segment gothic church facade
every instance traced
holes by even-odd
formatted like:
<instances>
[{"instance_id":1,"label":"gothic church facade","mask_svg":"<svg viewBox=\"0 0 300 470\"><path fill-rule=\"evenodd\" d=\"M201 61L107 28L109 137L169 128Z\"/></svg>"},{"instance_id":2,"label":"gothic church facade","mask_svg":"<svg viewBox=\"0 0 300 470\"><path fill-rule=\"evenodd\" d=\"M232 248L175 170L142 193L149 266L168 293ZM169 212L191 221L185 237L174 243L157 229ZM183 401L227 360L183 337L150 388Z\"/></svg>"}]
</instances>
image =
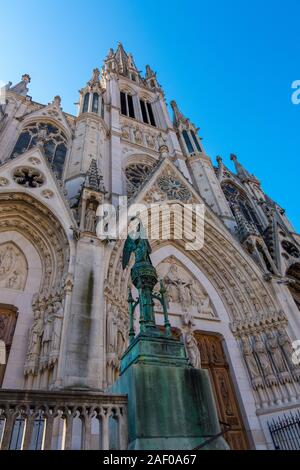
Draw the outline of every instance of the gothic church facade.
<instances>
[{"instance_id":1,"label":"gothic church facade","mask_svg":"<svg viewBox=\"0 0 300 470\"><path fill-rule=\"evenodd\" d=\"M111 203L116 207L120 196L128 196L130 203L143 203L149 209L163 201L181 206L190 203L205 204L204 246L199 250L187 251L185 245L188 239L151 240L153 264L166 285L172 333L184 340L191 365L209 370L220 421L231 425L225 437L232 449L258 449L275 448L268 425L285 414L295 415L300 405L300 365L294 360L292 342L300 338L300 239L280 206L265 194L258 179L243 167L235 155L231 155L236 172L230 171L219 156L215 167L205 150L197 128L181 111L174 100L171 104L173 117L169 114L163 91L153 70L148 65L143 76L131 57L119 43L117 49L109 51L101 71L94 69L91 78L80 91L77 116L64 113L59 95L46 105L35 102L28 94L30 77L24 74L19 84L6 86L6 99L0 109L0 338L5 343L6 363L0 366L0 438L5 448L109 448L108 422L113 417L118 423L118 447L126 448L126 399L119 397L112 398L104 391L118 378L120 359L128 343L128 316L127 293L130 282L130 269L121 267L123 240L99 239L96 233L98 204ZM62 439L61 427L72 418L73 422ZM157 305L157 322L163 325L163 313ZM74 411L74 396L79 397Z\"/></svg>"}]
</instances>

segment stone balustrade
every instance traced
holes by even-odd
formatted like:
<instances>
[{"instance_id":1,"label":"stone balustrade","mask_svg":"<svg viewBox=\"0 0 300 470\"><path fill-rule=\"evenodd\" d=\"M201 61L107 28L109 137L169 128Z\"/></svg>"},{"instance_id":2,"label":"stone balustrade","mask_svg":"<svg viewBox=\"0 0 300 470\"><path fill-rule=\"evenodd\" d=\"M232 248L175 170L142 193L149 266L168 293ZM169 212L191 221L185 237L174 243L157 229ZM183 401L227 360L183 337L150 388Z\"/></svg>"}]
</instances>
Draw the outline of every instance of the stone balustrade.
<instances>
[{"instance_id":1,"label":"stone balustrade","mask_svg":"<svg viewBox=\"0 0 300 470\"><path fill-rule=\"evenodd\" d=\"M18 450L40 450L59 449L64 450L97 449L110 450L127 448L127 399L126 395L107 394L91 391L46 391L6 390L2 389L0 393L0 446L1 450L13 449Z\"/></svg>"}]
</instances>

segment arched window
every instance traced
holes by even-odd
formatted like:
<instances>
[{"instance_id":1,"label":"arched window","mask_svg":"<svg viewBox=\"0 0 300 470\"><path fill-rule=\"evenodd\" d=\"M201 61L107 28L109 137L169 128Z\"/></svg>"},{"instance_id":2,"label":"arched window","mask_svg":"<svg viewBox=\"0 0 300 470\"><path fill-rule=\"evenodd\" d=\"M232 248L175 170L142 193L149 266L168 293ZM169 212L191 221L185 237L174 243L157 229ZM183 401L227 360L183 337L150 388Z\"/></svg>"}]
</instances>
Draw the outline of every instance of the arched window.
<instances>
[{"instance_id":1,"label":"arched window","mask_svg":"<svg viewBox=\"0 0 300 470\"><path fill-rule=\"evenodd\" d=\"M227 182L222 185L223 192L232 209L233 209L233 213L235 212L234 208L238 206L238 207L244 216L246 220L254 224L259 231L262 232L262 227L257 217L255 212L245 194L237 188L233 183Z\"/></svg>"},{"instance_id":2,"label":"arched window","mask_svg":"<svg viewBox=\"0 0 300 470\"><path fill-rule=\"evenodd\" d=\"M104 100L102 96L101 103L101 116L103 120L104 118Z\"/></svg>"},{"instance_id":3,"label":"arched window","mask_svg":"<svg viewBox=\"0 0 300 470\"><path fill-rule=\"evenodd\" d=\"M83 107L82 111L83 113L88 112L89 103L89 99L90 95L89 93L86 93L84 98Z\"/></svg>"},{"instance_id":4,"label":"arched window","mask_svg":"<svg viewBox=\"0 0 300 470\"><path fill-rule=\"evenodd\" d=\"M11 159L35 146L39 139L43 142L43 146L45 154L49 161L52 165L55 172L58 177L62 177L63 168L67 150L67 137L59 128L49 123L41 122L35 122L26 126L19 137L11 155Z\"/></svg>"},{"instance_id":5,"label":"arched window","mask_svg":"<svg viewBox=\"0 0 300 470\"><path fill-rule=\"evenodd\" d=\"M92 112L97 113L98 113L99 103L99 97L98 93L94 93L93 96L92 108Z\"/></svg>"},{"instance_id":6,"label":"arched window","mask_svg":"<svg viewBox=\"0 0 300 470\"><path fill-rule=\"evenodd\" d=\"M156 125L153 112L151 103L148 102L143 100L140 100L140 104L142 115L143 121L148 124L151 124L152 126L156 126Z\"/></svg>"},{"instance_id":7,"label":"arched window","mask_svg":"<svg viewBox=\"0 0 300 470\"><path fill-rule=\"evenodd\" d=\"M144 163L133 163L135 164L128 165L125 171L126 180L127 186L127 194L130 198L145 180L149 174L152 168L152 166L148 164Z\"/></svg>"},{"instance_id":8,"label":"arched window","mask_svg":"<svg viewBox=\"0 0 300 470\"><path fill-rule=\"evenodd\" d=\"M127 93L125 93L121 91L120 93L121 113L126 116L128 116L132 118L135 118L134 108L133 103L133 99L131 95Z\"/></svg>"},{"instance_id":9,"label":"arched window","mask_svg":"<svg viewBox=\"0 0 300 470\"><path fill-rule=\"evenodd\" d=\"M183 130L182 134L187 148L189 153L194 153L194 149L190 139L190 137L187 131L185 130Z\"/></svg>"},{"instance_id":10,"label":"arched window","mask_svg":"<svg viewBox=\"0 0 300 470\"><path fill-rule=\"evenodd\" d=\"M191 132L190 130L194 143L195 144L198 151L201 152L202 150L199 143L198 138L193 130L191 128Z\"/></svg>"}]
</instances>

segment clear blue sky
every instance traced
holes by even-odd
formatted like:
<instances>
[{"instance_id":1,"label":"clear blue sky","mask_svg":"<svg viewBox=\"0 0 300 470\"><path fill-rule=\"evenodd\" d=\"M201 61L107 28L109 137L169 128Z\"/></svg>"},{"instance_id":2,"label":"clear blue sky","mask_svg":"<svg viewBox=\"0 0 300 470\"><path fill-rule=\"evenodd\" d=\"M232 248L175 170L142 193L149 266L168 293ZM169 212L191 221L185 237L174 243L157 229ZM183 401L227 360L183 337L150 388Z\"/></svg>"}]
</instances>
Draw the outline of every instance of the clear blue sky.
<instances>
[{"instance_id":1,"label":"clear blue sky","mask_svg":"<svg viewBox=\"0 0 300 470\"><path fill-rule=\"evenodd\" d=\"M296 106L291 103L291 83L300 78L300 0L233 0L163 1L109 0L105 1L53 0L11 0L1 4L0 52L0 79L16 83L24 72L31 74L30 94L36 102L48 103L57 93L62 96L63 110L72 113L76 112L74 104L78 99L78 91L90 77L91 71L95 66L100 67L109 48L121 41L127 51L132 53L139 69L143 70L148 62L157 73L159 81L165 90L167 100L175 99L185 114L199 127L206 151L214 161L219 153L230 168L229 153L237 154L241 162L261 180L264 190L286 210L296 229L300 232L300 221L298 216L299 182L299 143L300 105Z\"/></svg>"}]
</instances>

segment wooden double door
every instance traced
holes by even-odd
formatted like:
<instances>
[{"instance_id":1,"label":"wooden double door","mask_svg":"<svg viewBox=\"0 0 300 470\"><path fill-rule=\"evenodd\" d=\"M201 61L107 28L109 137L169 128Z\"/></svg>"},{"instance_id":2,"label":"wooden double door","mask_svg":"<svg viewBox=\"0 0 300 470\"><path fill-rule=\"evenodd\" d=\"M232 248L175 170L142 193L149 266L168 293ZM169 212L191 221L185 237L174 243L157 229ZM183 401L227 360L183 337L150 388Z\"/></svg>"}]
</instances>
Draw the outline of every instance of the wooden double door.
<instances>
[{"instance_id":1,"label":"wooden double door","mask_svg":"<svg viewBox=\"0 0 300 470\"><path fill-rule=\"evenodd\" d=\"M209 373L217 407L219 420L224 423L228 423L231 428L224 436L231 449L238 450L245 450L249 448L247 436L244 427L240 411L229 369L222 345L222 337L197 331L194 334L197 341L201 357L201 365L203 369L207 369Z\"/></svg>"}]
</instances>

